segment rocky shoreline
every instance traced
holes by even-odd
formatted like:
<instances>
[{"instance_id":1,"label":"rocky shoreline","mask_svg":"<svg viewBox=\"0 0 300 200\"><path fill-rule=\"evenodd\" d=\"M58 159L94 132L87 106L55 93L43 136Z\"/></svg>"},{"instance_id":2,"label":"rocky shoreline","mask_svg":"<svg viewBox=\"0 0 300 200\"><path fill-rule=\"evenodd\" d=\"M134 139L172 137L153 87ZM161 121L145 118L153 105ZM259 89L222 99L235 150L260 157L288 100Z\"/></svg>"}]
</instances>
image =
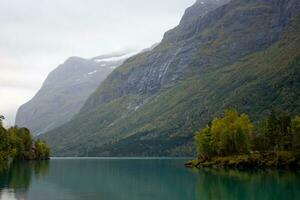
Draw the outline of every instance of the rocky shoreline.
<instances>
[{"instance_id":1,"label":"rocky shoreline","mask_svg":"<svg viewBox=\"0 0 300 200\"><path fill-rule=\"evenodd\" d=\"M259 169L263 168L286 169L296 169L300 168L300 153L296 153L288 151L274 151L270 152L255 152L248 154L218 157L206 158L200 158L186 162L185 166L189 168L225 168L248 169Z\"/></svg>"}]
</instances>

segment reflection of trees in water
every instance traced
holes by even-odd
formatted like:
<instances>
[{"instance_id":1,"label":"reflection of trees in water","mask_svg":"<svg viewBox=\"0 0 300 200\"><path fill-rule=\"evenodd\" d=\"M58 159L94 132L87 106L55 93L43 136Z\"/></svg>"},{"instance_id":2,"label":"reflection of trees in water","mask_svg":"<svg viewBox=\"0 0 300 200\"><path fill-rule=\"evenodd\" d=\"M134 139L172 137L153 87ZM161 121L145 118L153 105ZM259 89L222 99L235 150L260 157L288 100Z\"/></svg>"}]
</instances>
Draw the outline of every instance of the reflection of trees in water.
<instances>
[{"instance_id":1,"label":"reflection of trees in water","mask_svg":"<svg viewBox=\"0 0 300 200\"><path fill-rule=\"evenodd\" d=\"M8 169L8 163L6 162L1 162L0 160L0 174L2 174L2 172Z\"/></svg>"},{"instance_id":2,"label":"reflection of trees in water","mask_svg":"<svg viewBox=\"0 0 300 200\"><path fill-rule=\"evenodd\" d=\"M49 166L49 162L47 161L17 161L17 162L10 163L12 164L7 169L0 172L0 190L4 188L13 189L16 193L20 192L22 193L27 191L33 178L40 179L44 177L48 172Z\"/></svg>"},{"instance_id":3,"label":"reflection of trees in water","mask_svg":"<svg viewBox=\"0 0 300 200\"><path fill-rule=\"evenodd\" d=\"M205 169L197 171L198 175L197 182L195 193L196 195L196 199L212 199L210 200L219 199L249 199L253 200L258 199L296 199L300 194L299 186L300 184L300 176L299 172L293 171L263 170L257 171L221 170Z\"/></svg>"}]
</instances>

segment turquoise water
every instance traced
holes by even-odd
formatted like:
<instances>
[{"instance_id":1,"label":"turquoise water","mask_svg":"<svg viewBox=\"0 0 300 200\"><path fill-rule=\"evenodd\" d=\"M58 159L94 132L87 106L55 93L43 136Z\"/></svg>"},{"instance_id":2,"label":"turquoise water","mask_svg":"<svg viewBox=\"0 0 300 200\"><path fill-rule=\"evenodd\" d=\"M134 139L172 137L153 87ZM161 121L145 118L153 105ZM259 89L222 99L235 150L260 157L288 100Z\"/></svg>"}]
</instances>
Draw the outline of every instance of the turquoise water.
<instances>
[{"instance_id":1,"label":"turquoise water","mask_svg":"<svg viewBox=\"0 0 300 200\"><path fill-rule=\"evenodd\" d=\"M187 200L226 199L230 200L239 199L244 200L251 199L255 200L280 199L290 200L295 199L300 199L300 176L299 172L291 171L275 171L271 170L261 171L211 170L196 170L186 169L183 165L186 159L104 159L89 158L91 159L53 159L47 162L20 162L12 164L9 169L0 172L0 200L7 200L13 199L46 200L91 200L95 199L104 200Z\"/></svg>"}]
</instances>

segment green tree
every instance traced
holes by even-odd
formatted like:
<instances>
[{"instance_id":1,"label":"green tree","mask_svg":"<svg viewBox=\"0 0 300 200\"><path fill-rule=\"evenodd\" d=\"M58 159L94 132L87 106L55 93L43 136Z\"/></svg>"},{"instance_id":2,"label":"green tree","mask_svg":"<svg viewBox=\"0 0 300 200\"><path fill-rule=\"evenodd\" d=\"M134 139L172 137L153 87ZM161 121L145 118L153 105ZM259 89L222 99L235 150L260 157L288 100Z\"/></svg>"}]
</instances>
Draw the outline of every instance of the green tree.
<instances>
[{"instance_id":1,"label":"green tree","mask_svg":"<svg viewBox=\"0 0 300 200\"><path fill-rule=\"evenodd\" d=\"M12 143L11 138L8 132L3 126L2 120L6 119L1 114L0 119L0 162L4 162L5 161L10 157L14 157L16 153L16 151Z\"/></svg>"},{"instance_id":2,"label":"green tree","mask_svg":"<svg viewBox=\"0 0 300 200\"><path fill-rule=\"evenodd\" d=\"M297 117L293 118L291 127L292 131L291 131L293 136L293 140L292 138L293 144L293 149L297 151L300 151L300 116L295 116Z\"/></svg>"},{"instance_id":3,"label":"green tree","mask_svg":"<svg viewBox=\"0 0 300 200\"><path fill-rule=\"evenodd\" d=\"M253 126L249 118L246 114L240 114L235 110L231 109L229 110L225 110L223 118L215 118L210 125L207 125L203 130L196 132L195 139L196 145L198 152L201 157L206 156L220 156L236 154L249 152L251 145L253 130Z\"/></svg>"},{"instance_id":4,"label":"green tree","mask_svg":"<svg viewBox=\"0 0 300 200\"><path fill-rule=\"evenodd\" d=\"M50 149L47 144L43 141L42 140L39 140L35 141L35 153L36 159L40 160L44 160L49 158L50 154Z\"/></svg>"},{"instance_id":5,"label":"green tree","mask_svg":"<svg viewBox=\"0 0 300 200\"><path fill-rule=\"evenodd\" d=\"M10 150L9 140L7 132L2 126L2 124L0 124L0 162L2 162L8 159L9 154Z\"/></svg>"},{"instance_id":6,"label":"green tree","mask_svg":"<svg viewBox=\"0 0 300 200\"><path fill-rule=\"evenodd\" d=\"M212 139L210 130L210 126L207 125L203 130L196 132L194 138L197 149L198 154L200 159L206 159L206 158L214 155L214 152L212 146Z\"/></svg>"},{"instance_id":7,"label":"green tree","mask_svg":"<svg viewBox=\"0 0 300 200\"><path fill-rule=\"evenodd\" d=\"M292 121L291 116L283 112L278 112L272 111L269 116L265 119L261 120L259 128L259 132L257 135L257 141L261 140L262 142L263 140L264 150L290 150L292 147L292 139L293 137L291 129L292 125Z\"/></svg>"},{"instance_id":8,"label":"green tree","mask_svg":"<svg viewBox=\"0 0 300 200\"><path fill-rule=\"evenodd\" d=\"M0 115L0 127L4 128L3 127L3 120L6 118L2 115Z\"/></svg>"},{"instance_id":9,"label":"green tree","mask_svg":"<svg viewBox=\"0 0 300 200\"><path fill-rule=\"evenodd\" d=\"M261 120L258 125L258 128L255 130L254 135L253 144L254 142L254 148L257 150L261 151L265 151L269 149L270 149L270 141L268 137L268 118Z\"/></svg>"},{"instance_id":10,"label":"green tree","mask_svg":"<svg viewBox=\"0 0 300 200\"><path fill-rule=\"evenodd\" d=\"M239 114L236 110L230 109L232 110L225 110L224 117L219 119L214 119L212 123L211 133L213 140L213 145L218 155L224 155L241 153L245 153L249 151L252 137L253 126L250 121L248 116L245 114Z\"/></svg>"}]
</instances>

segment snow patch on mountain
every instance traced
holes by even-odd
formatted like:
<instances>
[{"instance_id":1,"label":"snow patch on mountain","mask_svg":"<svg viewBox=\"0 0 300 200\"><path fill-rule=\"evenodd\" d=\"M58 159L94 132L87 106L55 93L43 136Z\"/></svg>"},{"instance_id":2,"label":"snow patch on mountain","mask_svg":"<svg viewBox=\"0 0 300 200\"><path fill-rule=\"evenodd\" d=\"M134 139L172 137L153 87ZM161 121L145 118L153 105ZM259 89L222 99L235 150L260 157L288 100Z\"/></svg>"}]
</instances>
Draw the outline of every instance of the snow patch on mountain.
<instances>
[{"instance_id":1,"label":"snow patch on mountain","mask_svg":"<svg viewBox=\"0 0 300 200\"><path fill-rule=\"evenodd\" d=\"M111 57L102 59L96 59L93 61L98 62L110 62L114 61L123 60L127 59L139 53L139 51L134 52L130 53L120 56Z\"/></svg>"},{"instance_id":2,"label":"snow patch on mountain","mask_svg":"<svg viewBox=\"0 0 300 200\"><path fill-rule=\"evenodd\" d=\"M98 70L94 70L94 71L88 73L88 75L90 75L94 74L98 72Z\"/></svg>"}]
</instances>

